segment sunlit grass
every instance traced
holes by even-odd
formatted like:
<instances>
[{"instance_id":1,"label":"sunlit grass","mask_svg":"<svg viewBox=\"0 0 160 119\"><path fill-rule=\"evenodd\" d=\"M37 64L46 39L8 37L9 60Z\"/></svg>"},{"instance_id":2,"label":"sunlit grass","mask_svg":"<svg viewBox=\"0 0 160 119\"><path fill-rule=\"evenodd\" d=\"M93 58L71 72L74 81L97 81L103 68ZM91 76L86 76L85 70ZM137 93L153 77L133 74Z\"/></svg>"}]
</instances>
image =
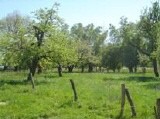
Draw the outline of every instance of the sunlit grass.
<instances>
[{"instance_id":1,"label":"sunlit grass","mask_svg":"<svg viewBox=\"0 0 160 119\"><path fill-rule=\"evenodd\" d=\"M0 106L0 118L9 119L17 119L19 118L26 119L46 118L61 119L109 119L113 118L114 119L118 116L120 111L121 97L121 84L124 83L129 90L135 104L137 115L136 119L154 119L154 112L153 108L155 104L156 99L160 97L160 84L159 79L153 77L153 74L142 74L114 73L69 73L64 73L62 77L58 77L57 73L47 73L35 76L35 83L36 87L33 90L30 83L25 82L27 75L25 72L14 73L16 72L5 72L7 73L0 72L0 102L4 103ZM73 101L73 94L69 80L69 79L73 79L75 83L78 95L78 101L76 102ZM127 119L131 118L131 113L129 103L126 101L123 119Z\"/></svg>"}]
</instances>

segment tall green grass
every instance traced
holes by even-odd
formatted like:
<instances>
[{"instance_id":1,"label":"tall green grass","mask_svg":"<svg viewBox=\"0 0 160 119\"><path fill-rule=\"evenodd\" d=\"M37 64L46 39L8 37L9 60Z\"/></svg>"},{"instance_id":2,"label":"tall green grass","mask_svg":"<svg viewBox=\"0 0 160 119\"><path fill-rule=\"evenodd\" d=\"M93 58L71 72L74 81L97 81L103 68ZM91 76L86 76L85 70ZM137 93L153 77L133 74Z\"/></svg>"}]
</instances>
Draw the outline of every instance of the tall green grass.
<instances>
[{"instance_id":1,"label":"tall green grass","mask_svg":"<svg viewBox=\"0 0 160 119\"><path fill-rule=\"evenodd\" d=\"M48 119L46 118L53 119L116 119L120 112L121 100L121 84L125 83L127 88L128 88L134 102L137 114L137 118L136 116L135 119L154 119L154 110L153 108L156 102L156 99L160 97L160 83L158 78L154 78L151 73L143 74L113 73L64 73L62 77L58 77L57 73L51 73L51 72L38 75L34 77L36 86L33 90L30 82L25 82L27 75L25 72L21 72L17 73L13 72L0 72L0 118L5 119ZM73 101L73 94L69 80L69 79L73 79L77 90L79 100L76 102ZM131 113L129 104L126 99L123 119L131 119Z\"/></svg>"}]
</instances>

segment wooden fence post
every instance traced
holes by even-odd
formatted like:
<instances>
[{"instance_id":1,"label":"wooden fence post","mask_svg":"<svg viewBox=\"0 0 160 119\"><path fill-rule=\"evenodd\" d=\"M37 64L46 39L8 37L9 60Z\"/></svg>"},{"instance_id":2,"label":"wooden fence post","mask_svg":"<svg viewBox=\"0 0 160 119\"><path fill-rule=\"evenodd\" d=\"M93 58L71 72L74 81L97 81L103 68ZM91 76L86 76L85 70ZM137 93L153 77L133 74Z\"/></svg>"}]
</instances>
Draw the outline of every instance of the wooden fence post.
<instances>
[{"instance_id":1,"label":"wooden fence post","mask_svg":"<svg viewBox=\"0 0 160 119\"><path fill-rule=\"evenodd\" d=\"M155 118L156 119L158 119L156 106L154 106Z\"/></svg>"},{"instance_id":2,"label":"wooden fence post","mask_svg":"<svg viewBox=\"0 0 160 119\"><path fill-rule=\"evenodd\" d=\"M129 92L128 89L125 89L126 95L130 105L132 114L132 117L136 116L136 113L134 104Z\"/></svg>"},{"instance_id":3,"label":"wooden fence post","mask_svg":"<svg viewBox=\"0 0 160 119\"><path fill-rule=\"evenodd\" d=\"M121 109L119 117L122 117L123 115L125 102L125 84L121 84Z\"/></svg>"},{"instance_id":4,"label":"wooden fence post","mask_svg":"<svg viewBox=\"0 0 160 119\"><path fill-rule=\"evenodd\" d=\"M74 101L77 101L78 99L78 98L75 86L74 82L71 78L70 81L74 95Z\"/></svg>"},{"instance_id":5,"label":"wooden fence post","mask_svg":"<svg viewBox=\"0 0 160 119\"><path fill-rule=\"evenodd\" d=\"M156 119L160 119L160 97L158 100L157 98L156 105Z\"/></svg>"}]
</instances>

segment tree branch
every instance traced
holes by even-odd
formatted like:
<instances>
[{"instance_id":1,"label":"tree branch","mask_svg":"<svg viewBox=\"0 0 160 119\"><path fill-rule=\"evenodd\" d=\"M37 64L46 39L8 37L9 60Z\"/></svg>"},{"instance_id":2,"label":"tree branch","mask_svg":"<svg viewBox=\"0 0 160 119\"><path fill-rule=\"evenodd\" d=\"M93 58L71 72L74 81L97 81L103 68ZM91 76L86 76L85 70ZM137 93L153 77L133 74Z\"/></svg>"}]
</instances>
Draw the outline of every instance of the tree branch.
<instances>
[{"instance_id":1,"label":"tree branch","mask_svg":"<svg viewBox=\"0 0 160 119\"><path fill-rule=\"evenodd\" d=\"M150 53L142 49L138 46L130 42L129 41L129 45L131 45L131 46L136 48L142 53L148 56L150 56Z\"/></svg>"}]
</instances>

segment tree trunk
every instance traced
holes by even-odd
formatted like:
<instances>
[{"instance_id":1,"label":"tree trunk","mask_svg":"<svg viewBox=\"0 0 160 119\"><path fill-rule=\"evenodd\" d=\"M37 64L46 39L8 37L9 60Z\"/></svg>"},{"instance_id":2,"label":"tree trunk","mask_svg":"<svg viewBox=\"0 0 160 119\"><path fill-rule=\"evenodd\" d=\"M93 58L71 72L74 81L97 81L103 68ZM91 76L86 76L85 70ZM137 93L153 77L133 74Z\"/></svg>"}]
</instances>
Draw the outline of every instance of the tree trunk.
<instances>
[{"instance_id":1,"label":"tree trunk","mask_svg":"<svg viewBox=\"0 0 160 119\"><path fill-rule=\"evenodd\" d=\"M32 75L29 71L27 78L28 81L31 81L32 79Z\"/></svg>"},{"instance_id":2,"label":"tree trunk","mask_svg":"<svg viewBox=\"0 0 160 119\"><path fill-rule=\"evenodd\" d=\"M38 67L39 58L38 57L34 57L31 61L31 62L28 63L29 73L32 73L30 74L34 77L36 71L37 65ZM28 80L30 79L28 78L27 78Z\"/></svg>"},{"instance_id":3,"label":"tree trunk","mask_svg":"<svg viewBox=\"0 0 160 119\"><path fill-rule=\"evenodd\" d=\"M81 73L85 72L84 71L84 65L82 65L81 68Z\"/></svg>"},{"instance_id":4,"label":"tree trunk","mask_svg":"<svg viewBox=\"0 0 160 119\"><path fill-rule=\"evenodd\" d=\"M71 73L73 72L74 65L68 65L67 69L68 67L68 72Z\"/></svg>"},{"instance_id":5,"label":"tree trunk","mask_svg":"<svg viewBox=\"0 0 160 119\"><path fill-rule=\"evenodd\" d=\"M35 77L34 76L36 69L35 67L30 66L28 75L27 80L29 81L33 78L31 77Z\"/></svg>"},{"instance_id":6,"label":"tree trunk","mask_svg":"<svg viewBox=\"0 0 160 119\"><path fill-rule=\"evenodd\" d=\"M146 67L142 67L142 73L146 73Z\"/></svg>"},{"instance_id":7,"label":"tree trunk","mask_svg":"<svg viewBox=\"0 0 160 119\"><path fill-rule=\"evenodd\" d=\"M37 39L37 46L40 48L42 44L42 42L44 38L44 31L39 28L40 27L34 26L33 27L35 31L35 36ZM39 64L40 67L39 63L40 58L37 53L33 58L30 64L29 63L30 67L29 65L30 71L30 72L32 75L33 77L36 71L36 67L37 68ZM39 71L37 72L41 72L41 68L39 67Z\"/></svg>"},{"instance_id":8,"label":"tree trunk","mask_svg":"<svg viewBox=\"0 0 160 119\"><path fill-rule=\"evenodd\" d=\"M19 69L19 67L18 66L14 66L14 70L16 73Z\"/></svg>"},{"instance_id":9,"label":"tree trunk","mask_svg":"<svg viewBox=\"0 0 160 119\"><path fill-rule=\"evenodd\" d=\"M98 67L96 65L96 72L98 72Z\"/></svg>"},{"instance_id":10,"label":"tree trunk","mask_svg":"<svg viewBox=\"0 0 160 119\"><path fill-rule=\"evenodd\" d=\"M134 73L137 73L137 66L135 66L134 69Z\"/></svg>"},{"instance_id":11,"label":"tree trunk","mask_svg":"<svg viewBox=\"0 0 160 119\"><path fill-rule=\"evenodd\" d=\"M88 72L92 72L93 71L93 67L92 63L90 63L88 64L89 68L88 66Z\"/></svg>"},{"instance_id":12,"label":"tree trunk","mask_svg":"<svg viewBox=\"0 0 160 119\"><path fill-rule=\"evenodd\" d=\"M129 69L129 73L133 73L133 67L128 67Z\"/></svg>"},{"instance_id":13,"label":"tree trunk","mask_svg":"<svg viewBox=\"0 0 160 119\"><path fill-rule=\"evenodd\" d=\"M102 66L99 66L99 71L102 72Z\"/></svg>"},{"instance_id":14,"label":"tree trunk","mask_svg":"<svg viewBox=\"0 0 160 119\"><path fill-rule=\"evenodd\" d=\"M29 65L30 72L31 72L33 77L34 77L36 70L36 69L38 65L39 59L36 55L32 60L30 66Z\"/></svg>"},{"instance_id":15,"label":"tree trunk","mask_svg":"<svg viewBox=\"0 0 160 119\"><path fill-rule=\"evenodd\" d=\"M153 65L154 73L156 77L159 77L158 68L157 60L155 59L152 60Z\"/></svg>"},{"instance_id":16,"label":"tree trunk","mask_svg":"<svg viewBox=\"0 0 160 119\"><path fill-rule=\"evenodd\" d=\"M3 71L6 71L8 66L4 65L4 67Z\"/></svg>"},{"instance_id":17,"label":"tree trunk","mask_svg":"<svg viewBox=\"0 0 160 119\"><path fill-rule=\"evenodd\" d=\"M58 64L58 71L59 77L62 77L62 68L61 64Z\"/></svg>"},{"instance_id":18,"label":"tree trunk","mask_svg":"<svg viewBox=\"0 0 160 119\"><path fill-rule=\"evenodd\" d=\"M28 81L31 81L32 87L34 90L35 86L34 81L32 77L32 73L30 71L27 78Z\"/></svg>"}]
</instances>

